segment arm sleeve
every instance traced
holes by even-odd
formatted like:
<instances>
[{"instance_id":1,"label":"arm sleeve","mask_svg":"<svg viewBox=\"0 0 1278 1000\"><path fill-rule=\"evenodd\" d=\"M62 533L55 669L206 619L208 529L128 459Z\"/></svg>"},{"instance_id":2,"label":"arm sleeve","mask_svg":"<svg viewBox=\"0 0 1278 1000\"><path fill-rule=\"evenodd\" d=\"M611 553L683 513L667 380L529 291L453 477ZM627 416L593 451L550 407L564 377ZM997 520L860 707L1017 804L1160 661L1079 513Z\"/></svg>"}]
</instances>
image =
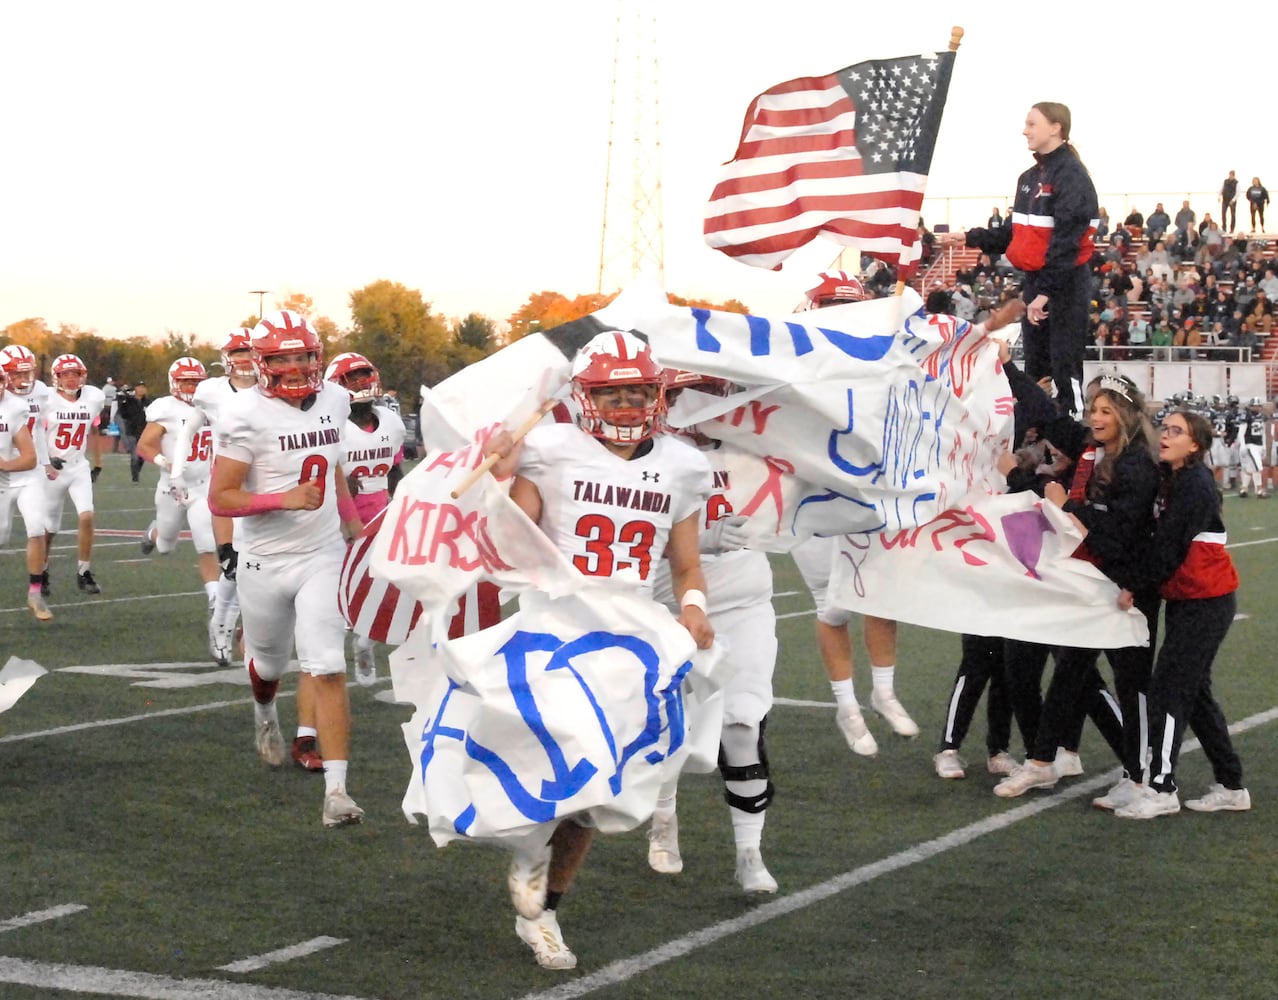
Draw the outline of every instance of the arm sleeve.
<instances>
[{"instance_id":1,"label":"arm sleeve","mask_svg":"<svg viewBox=\"0 0 1278 1000\"><path fill-rule=\"evenodd\" d=\"M1133 552L1144 552L1150 533L1150 523L1159 486L1159 469L1149 456L1128 452L1119 458L1113 479L1116 488L1103 503L1067 504L1065 509L1074 514L1088 530L1086 546L1100 561L1107 574L1122 586L1133 589L1136 581L1130 578Z\"/></svg>"},{"instance_id":2,"label":"arm sleeve","mask_svg":"<svg viewBox=\"0 0 1278 1000\"><path fill-rule=\"evenodd\" d=\"M1012 233L1012 228L1010 221L1006 225L995 228L975 228L966 231L966 245L990 254L992 260L1005 252L1010 244Z\"/></svg>"}]
</instances>

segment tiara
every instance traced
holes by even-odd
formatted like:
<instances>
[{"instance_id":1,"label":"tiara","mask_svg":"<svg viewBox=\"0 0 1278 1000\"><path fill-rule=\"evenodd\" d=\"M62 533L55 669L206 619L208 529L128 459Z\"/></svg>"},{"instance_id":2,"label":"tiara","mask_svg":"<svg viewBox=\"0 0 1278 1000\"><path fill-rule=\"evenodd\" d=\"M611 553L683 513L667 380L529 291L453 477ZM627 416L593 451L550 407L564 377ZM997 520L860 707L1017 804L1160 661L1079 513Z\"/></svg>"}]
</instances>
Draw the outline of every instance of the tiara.
<instances>
[{"instance_id":1,"label":"tiara","mask_svg":"<svg viewBox=\"0 0 1278 1000\"><path fill-rule=\"evenodd\" d=\"M1129 403L1133 402L1130 393L1134 387L1129 381L1119 376L1107 375L1101 375L1098 388L1116 393L1126 399Z\"/></svg>"}]
</instances>

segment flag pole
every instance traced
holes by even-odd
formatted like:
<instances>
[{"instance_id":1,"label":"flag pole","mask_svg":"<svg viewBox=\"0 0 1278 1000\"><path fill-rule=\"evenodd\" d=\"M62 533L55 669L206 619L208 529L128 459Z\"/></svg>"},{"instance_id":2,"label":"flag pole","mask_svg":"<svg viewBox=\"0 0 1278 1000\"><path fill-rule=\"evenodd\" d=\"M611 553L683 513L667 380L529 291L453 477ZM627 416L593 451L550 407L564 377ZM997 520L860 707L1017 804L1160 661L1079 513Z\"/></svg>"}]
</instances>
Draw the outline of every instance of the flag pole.
<instances>
[{"instance_id":1,"label":"flag pole","mask_svg":"<svg viewBox=\"0 0 1278 1000\"><path fill-rule=\"evenodd\" d=\"M957 53L963 37L965 33L961 26L953 26L951 30L951 35L948 46L948 51ZM903 295L906 284L905 280L898 279L894 293L897 297Z\"/></svg>"},{"instance_id":2,"label":"flag pole","mask_svg":"<svg viewBox=\"0 0 1278 1000\"><path fill-rule=\"evenodd\" d=\"M484 461L469 473L450 494L452 499L457 499L470 488L494 465L504 456L495 452L486 457ZM512 443L516 443L525 437L557 403L555 397L547 400L524 421L512 436Z\"/></svg>"}]
</instances>

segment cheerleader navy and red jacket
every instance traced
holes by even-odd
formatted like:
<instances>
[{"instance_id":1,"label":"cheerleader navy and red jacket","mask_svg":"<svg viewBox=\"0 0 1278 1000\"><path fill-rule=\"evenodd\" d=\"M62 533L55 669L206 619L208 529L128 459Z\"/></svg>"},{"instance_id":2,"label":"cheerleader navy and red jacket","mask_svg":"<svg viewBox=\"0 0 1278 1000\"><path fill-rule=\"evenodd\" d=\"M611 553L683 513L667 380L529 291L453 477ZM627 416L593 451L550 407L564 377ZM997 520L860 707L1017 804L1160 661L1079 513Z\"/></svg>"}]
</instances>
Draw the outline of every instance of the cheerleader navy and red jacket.
<instances>
[{"instance_id":1,"label":"cheerleader navy and red jacket","mask_svg":"<svg viewBox=\"0 0 1278 1000\"><path fill-rule=\"evenodd\" d=\"M1088 473L1100 462L1088 428L1072 417L1060 414L1054 403L1033 380L1011 363L1003 366L1017 402L1024 407L1027 423L1076 463L1073 470L1063 481L1073 494L1081 489L1082 498L1072 496L1063 509L1077 517L1089 533L1075 555L1096 564L1113 582L1134 593L1149 593L1154 586L1141 580L1138 569L1147 556L1153 530L1153 516L1161 478L1157 462L1143 445L1133 443L1117 456L1112 476L1105 485L1092 478L1080 485L1079 468L1086 466Z\"/></svg>"},{"instance_id":2,"label":"cheerleader navy and red jacket","mask_svg":"<svg viewBox=\"0 0 1278 1000\"><path fill-rule=\"evenodd\" d=\"M966 232L966 244L994 255L1006 253L1012 265L1032 276L1033 290L1051 297L1059 290L1074 269L1089 262L1094 254L1093 236L1099 223L1097 194L1090 175L1071 147L1063 145L1045 156L1035 155L1036 163L1018 178L1010 225L992 229L973 229Z\"/></svg>"},{"instance_id":3,"label":"cheerleader navy and red jacket","mask_svg":"<svg viewBox=\"0 0 1278 1000\"><path fill-rule=\"evenodd\" d=\"M1226 532L1221 518L1219 494L1211 471L1200 463L1173 472L1168 470L1158 499L1156 528L1146 556L1139 564L1136 579L1145 587L1157 587L1163 599L1178 601L1220 597L1238 590L1239 578L1226 547Z\"/></svg>"}]
</instances>

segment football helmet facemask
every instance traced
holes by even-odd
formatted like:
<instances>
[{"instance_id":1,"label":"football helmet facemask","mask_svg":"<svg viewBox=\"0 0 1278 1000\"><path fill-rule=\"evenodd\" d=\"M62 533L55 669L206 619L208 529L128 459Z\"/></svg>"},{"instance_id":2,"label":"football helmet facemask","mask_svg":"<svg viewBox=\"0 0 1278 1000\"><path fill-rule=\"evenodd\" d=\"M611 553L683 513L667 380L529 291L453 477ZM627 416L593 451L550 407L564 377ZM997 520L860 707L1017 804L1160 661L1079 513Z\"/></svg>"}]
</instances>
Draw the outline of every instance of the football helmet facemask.
<instances>
[{"instance_id":1,"label":"football helmet facemask","mask_svg":"<svg viewBox=\"0 0 1278 1000\"><path fill-rule=\"evenodd\" d=\"M348 391L352 403L372 403L382 396L379 371L364 355L354 352L345 352L335 357L326 370L324 380L336 383Z\"/></svg>"},{"instance_id":2,"label":"football helmet facemask","mask_svg":"<svg viewBox=\"0 0 1278 1000\"><path fill-rule=\"evenodd\" d=\"M28 349L20 345L12 344L0 349L0 368L4 373L9 391L22 396L29 394L35 382L36 360L34 354Z\"/></svg>"},{"instance_id":3,"label":"football helmet facemask","mask_svg":"<svg viewBox=\"0 0 1278 1000\"><path fill-rule=\"evenodd\" d=\"M252 335L252 357L257 373L259 387L267 396L296 399L303 399L319 391L322 385L322 344L318 335L305 318L289 309L266 314L254 329Z\"/></svg>"},{"instance_id":4,"label":"football helmet facemask","mask_svg":"<svg viewBox=\"0 0 1278 1000\"><path fill-rule=\"evenodd\" d=\"M55 358L51 367L52 376L56 387L61 393L76 393L83 387L87 379L87 369L82 359L73 354L63 354Z\"/></svg>"},{"instance_id":5,"label":"football helmet facemask","mask_svg":"<svg viewBox=\"0 0 1278 1000\"><path fill-rule=\"evenodd\" d=\"M257 372L252 359L252 341L253 331L246 328L240 328L230 333L221 349L221 362L226 374L246 378L256 378Z\"/></svg>"},{"instance_id":6,"label":"football helmet facemask","mask_svg":"<svg viewBox=\"0 0 1278 1000\"><path fill-rule=\"evenodd\" d=\"M186 402L191 403L199 383L207 378L207 373L203 364L193 357L185 356L174 361L168 369L169 388L171 395Z\"/></svg>"},{"instance_id":7,"label":"football helmet facemask","mask_svg":"<svg viewBox=\"0 0 1278 1000\"><path fill-rule=\"evenodd\" d=\"M660 429L665 412L665 389L662 369L656 362L647 344L631 333L613 330L598 334L578 352L572 367L572 394L581 411L577 421L582 430L595 437L620 444L636 444L651 437Z\"/></svg>"}]
</instances>

